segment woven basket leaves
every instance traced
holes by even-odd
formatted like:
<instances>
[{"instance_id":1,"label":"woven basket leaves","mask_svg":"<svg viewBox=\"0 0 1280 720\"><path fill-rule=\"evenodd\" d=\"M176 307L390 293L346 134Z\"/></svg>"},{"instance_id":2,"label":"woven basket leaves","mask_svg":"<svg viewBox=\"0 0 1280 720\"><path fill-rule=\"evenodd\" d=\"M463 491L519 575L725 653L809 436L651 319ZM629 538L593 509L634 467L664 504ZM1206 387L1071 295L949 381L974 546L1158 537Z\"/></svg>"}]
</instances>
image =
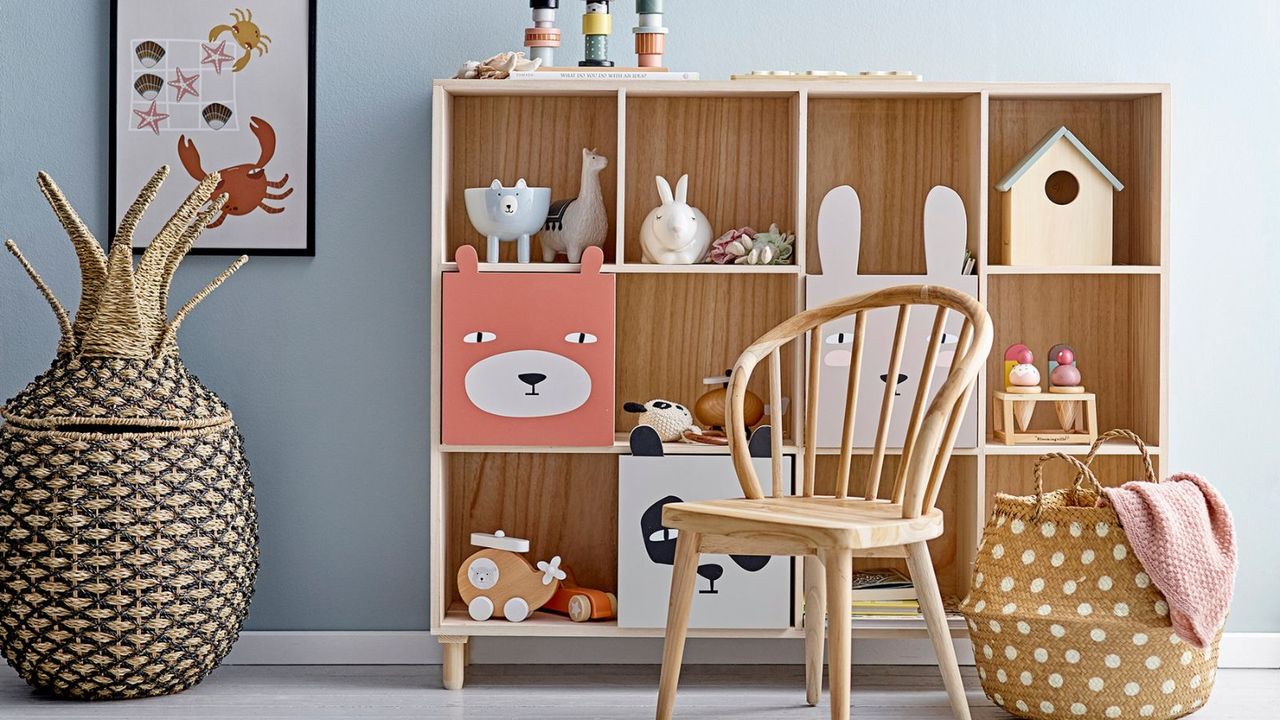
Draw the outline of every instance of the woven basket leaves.
<instances>
[{"instance_id":1,"label":"woven basket leaves","mask_svg":"<svg viewBox=\"0 0 1280 720\"><path fill-rule=\"evenodd\" d=\"M62 330L54 364L1 409L0 442L0 652L29 684L57 695L80 699L116 699L176 693L201 681L226 655L237 638L248 609L258 565L257 524L252 485L240 435L225 404L187 371L177 354L176 331L192 308L245 262L243 256L169 319L166 308L169 283L180 261L225 197L210 200L217 175L200 183L147 248L135 270L132 255L132 234L168 171L164 167L152 177L128 211L106 255L57 187L43 172L38 182L75 247L82 273L82 299L74 321L11 241L6 243L48 301Z\"/></svg>"}]
</instances>

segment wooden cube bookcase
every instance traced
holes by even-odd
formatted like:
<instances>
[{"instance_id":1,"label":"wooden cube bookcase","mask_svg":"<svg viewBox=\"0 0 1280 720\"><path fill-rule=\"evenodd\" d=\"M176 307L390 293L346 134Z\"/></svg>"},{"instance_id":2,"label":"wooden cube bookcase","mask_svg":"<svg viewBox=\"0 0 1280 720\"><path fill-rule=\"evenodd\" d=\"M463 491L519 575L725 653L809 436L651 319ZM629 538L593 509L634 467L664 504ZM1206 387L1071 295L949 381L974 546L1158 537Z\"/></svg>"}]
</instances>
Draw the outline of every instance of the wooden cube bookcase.
<instances>
[{"instance_id":1,"label":"wooden cube bookcase","mask_svg":"<svg viewBox=\"0 0 1280 720\"><path fill-rule=\"evenodd\" d=\"M1169 89L1160 84L1045 84L873 82L851 81L437 81L433 87L430 503L431 629L445 648L445 686L461 687L466 643L475 636L661 637L662 629L624 629L609 621L582 623L540 612L521 623L471 620L453 582L473 533L499 530L531 540L530 557L564 556L582 585L617 592L618 455L629 453L626 437L634 422L621 403L666 396L689 404L705 389L700 379L731 366L740 351L771 327L804 308L805 274L821 272L815 237L818 205L831 187L852 185L864 203L858 274L911 275L926 271L920 215L929 189L941 183L958 192L967 212L967 247L977 258L977 293L993 317L997 350L1021 341L1041 355L1057 342L1076 348L1084 383L1096 398L1100 428L1129 427L1147 440L1163 476L1167 442ZM442 276L457 271L456 248L485 243L467 221L462 189L524 177L530 185L550 185L556 198L576 195L583 147L594 148L610 160L600 178L610 221L602 270L616 278L615 443L591 447L456 446L441 442ZM1001 194L991 186L1045 134L1064 124L1125 183L1113 210L1112 266L1001 266ZM957 449L939 503L946 515L946 534L929 543L944 597L964 597L984 521L995 492L1031 494L1033 461L1047 450L1084 453L1084 445L1006 445L993 439L993 391L1001 389L1002 353L994 350L976 390L978 447ZM779 266L641 264L638 225L658 202L653 175L674 178L690 173L689 202L706 213L715 234L740 226L766 227L772 222L797 233L795 263ZM802 441L804 364L799 347L785 356L782 373L792 401L782 424L785 444L793 453ZM692 630L692 636L803 638L804 562L796 562L792 625L783 629ZM1132 447L1106 445L1095 464L1107 482L1137 477L1142 470ZM922 619L855 619L854 634L863 637L925 637ZM579 266L562 263L515 264L513 243L502 244L502 264L479 263L479 272L577 273ZM834 480L837 448L827 448L818 460L818 493ZM665 453L726 453L723 447L670 444ZM871 449L859 448L853 473L866 473ZM862 567L901 563L893 558L859 558ZM1047 402L1033 423L1054 424ZM968 631L958 615L951 624L957 638ZM1070 479L1050 469L1047 480L1061 485Z\"/></svg>"}]
</instances>

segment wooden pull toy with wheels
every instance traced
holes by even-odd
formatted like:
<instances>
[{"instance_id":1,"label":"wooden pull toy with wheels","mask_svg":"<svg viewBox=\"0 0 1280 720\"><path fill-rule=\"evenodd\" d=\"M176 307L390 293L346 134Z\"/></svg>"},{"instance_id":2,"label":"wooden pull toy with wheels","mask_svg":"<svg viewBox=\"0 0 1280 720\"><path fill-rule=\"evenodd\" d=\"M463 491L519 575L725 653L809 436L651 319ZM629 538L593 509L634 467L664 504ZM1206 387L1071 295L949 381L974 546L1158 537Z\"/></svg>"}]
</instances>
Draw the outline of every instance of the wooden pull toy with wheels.
<instances>
[{"instance_id":1,"label":"wooden pull toy with wheels","mask_svg":"<svg viewBox=\"0 0 1280 720\"><path fill-rule=\"evenodd\" d=\"M565 565L560 568L567 574L558 589L547 603L543 606L542 610L568 616L573 622L582 622L615 618L617 611L617 598L614 593L583 587L578 584L571 567Z\"/></svg>"},{"instance_id":2,"label":"wooden pull toy with wheels","mask_svg":"<svg viewBox=\"0 0 1280 720\"><path fill-rule=\"evenodd\" d=\"M1050 386L1046 394L1040 386L1041 374L1034 364L1034 357L1027 345L1015 344L1006 349L1004 360L1005 391L994 393L995 403L993 425L995 438L1007 445L1049 443L1092 443L1097 437L1096 397L1082 386L1074 350L1069 345L1059 344L1050 349L1048 366ZM1029 427L1038 402L1052 402L1060 429L1033 429Z\"/></svg>"},{"instance_id":3,"label":"wooden pull toy with wheels","mask_svg":"<svg viewBox=\"0 0 1280 720\"><path fill-rule=\"evenodd\" d=\"M536 568L518 553L528 553L529 540L507 536L500 529L495 534L471 533L471 544L484 548L466 559L458 571L457 581L460 594L467 605L471 618L478 621L488 620L492 617L504 618L512 622L520 622L549 601L559 588L567 573L560 566L560 556L555 556L549 561L539 561Z\"/></svg>"}]
</instances>

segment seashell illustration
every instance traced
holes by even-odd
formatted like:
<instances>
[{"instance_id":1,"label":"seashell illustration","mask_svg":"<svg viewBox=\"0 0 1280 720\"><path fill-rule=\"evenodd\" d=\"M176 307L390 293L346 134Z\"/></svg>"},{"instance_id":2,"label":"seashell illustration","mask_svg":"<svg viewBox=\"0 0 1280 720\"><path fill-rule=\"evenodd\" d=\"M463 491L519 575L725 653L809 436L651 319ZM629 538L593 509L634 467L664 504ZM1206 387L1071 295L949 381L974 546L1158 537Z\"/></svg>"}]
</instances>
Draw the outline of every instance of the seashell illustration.
<instances>
[{"instance_id":1,"label":"seashell illustration","mask_svg":"<svg viewBox=\"0 0 1280 720\"><path fill-rule=\"evenodd\" d=\"M150 73L146 73L137 77L134 83L134 87L137 93L143 98L147 100L154 99L162 89L164 81L160 76Z\"/></svg>"},{"instance_id":2,"label":"seashell illustration","mask_svg":"<svg viewBox=\"0 0 1280 720\"><path fill-rule=\"evenodd\" d=\"M202 115L205 121L210 128L214 130L218 130L225 126L232 116L234 112L228 107L220 103L211 103L203 108Z\"/></svg>"},{"instance_id":3,"label":"seashell illustration","mask_svg":"<svg viewBox=\"0 0 1280 720\"><path fill-rule=\"evenodd\" d=\"M164 56L166 52L163 46L154 41L149 40L139 43L135 48L135 54L142 65L148 68L155 66Z\"/></svg>"}]
</instances>

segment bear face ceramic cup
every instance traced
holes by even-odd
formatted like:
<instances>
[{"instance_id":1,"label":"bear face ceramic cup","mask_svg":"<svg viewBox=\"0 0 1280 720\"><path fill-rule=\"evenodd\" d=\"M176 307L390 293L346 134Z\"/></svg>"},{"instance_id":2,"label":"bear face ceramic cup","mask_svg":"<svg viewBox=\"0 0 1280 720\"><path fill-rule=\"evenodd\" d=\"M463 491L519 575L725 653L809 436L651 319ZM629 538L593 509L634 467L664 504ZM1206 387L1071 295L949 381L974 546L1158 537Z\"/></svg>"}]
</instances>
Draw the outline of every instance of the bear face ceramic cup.
<instances>
[{"instance_id":1,"label":"bear face ceramic cup","mask_svg":"<svg viewBox=\"0 0 1280 720\"><path fill-rule=\"evenodd\" d=\"M529 187L521 177L514 187L503 187L497 178L488 187L464 189L465 204L470 221L475 229L487 238L486 262L495 263L499 258L499 241L517 240L518 263L530 262L530 236L538 231L544 224L550 207L551 191L549 187Z\"/></svg>"}]
</instances>

